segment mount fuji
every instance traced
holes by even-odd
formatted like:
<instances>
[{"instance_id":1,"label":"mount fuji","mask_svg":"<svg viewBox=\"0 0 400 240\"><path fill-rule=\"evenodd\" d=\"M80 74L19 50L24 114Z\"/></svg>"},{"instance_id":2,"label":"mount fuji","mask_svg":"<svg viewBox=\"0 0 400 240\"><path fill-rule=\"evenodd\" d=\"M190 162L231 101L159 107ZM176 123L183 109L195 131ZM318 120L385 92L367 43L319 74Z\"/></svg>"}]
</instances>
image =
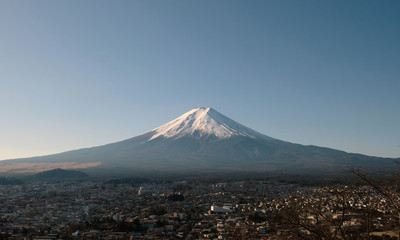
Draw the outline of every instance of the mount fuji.
<instances>
[{"instance_id":1,"label":"mount fuji","mask_svg":"<svg viewBox=\"0 0 400 240\"><path fill-rule=\"evenodd\" d=\"M226 171L233 170L290 172L294 173L315 171L335 173L345 171L350 168L359 168L389 171L393 168L395 159L374 157L315 146L308 146L291 143L270 137L253 130L227 117L213 109L200 107L193 109L168 123L139 136L118 142L101 146L70 151L46 156L0 161L0 172L31 172L56 168L90 168L94 170L121 169L136 171L186 171L217 170Z\"/></svg>"},{"instance_id":2,"label":"mount fuji","mask_svg":"<svg viewBox=\"0 0 400 240\"><path fill-rule=\"evenodd\" d=\"M274 139L259 133L238 123L231 119L223 115L211 108L194 108L176 119L166 124L151 131L153 134L149 141L162 137L163 138L169 138L178 139L187 136L206 138L210 137L220 139L224 139L236 136L244 136L252 138L260 138L268 140L274 140Z\"/></svg>"}]
</instances>

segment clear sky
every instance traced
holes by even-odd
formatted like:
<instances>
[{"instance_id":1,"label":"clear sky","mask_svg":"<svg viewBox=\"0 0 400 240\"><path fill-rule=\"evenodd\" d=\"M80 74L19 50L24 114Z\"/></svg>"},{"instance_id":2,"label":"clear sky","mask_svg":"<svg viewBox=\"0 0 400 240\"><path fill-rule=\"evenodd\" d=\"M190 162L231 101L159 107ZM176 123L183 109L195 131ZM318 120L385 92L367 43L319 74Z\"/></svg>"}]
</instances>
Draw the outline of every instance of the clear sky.
<instances>
[{"instance_id":1,"label":"clear sky","mask_svg":"<svg viewBox=\"0 0 400 240\"><path fill-rule=\"evenodd\" d=\"M100 145L126 139L144 133L177 117L194 107L209 106L229 117L268 136L300 144L321 146L370 155L386 157L400 157L400 1L255 1L213 0L191 1L157 0L125 1L78 0L58 1L47 0L25 1L1 0L0 5L0 159L35 156Z\"/></svg>"}]
</instances>

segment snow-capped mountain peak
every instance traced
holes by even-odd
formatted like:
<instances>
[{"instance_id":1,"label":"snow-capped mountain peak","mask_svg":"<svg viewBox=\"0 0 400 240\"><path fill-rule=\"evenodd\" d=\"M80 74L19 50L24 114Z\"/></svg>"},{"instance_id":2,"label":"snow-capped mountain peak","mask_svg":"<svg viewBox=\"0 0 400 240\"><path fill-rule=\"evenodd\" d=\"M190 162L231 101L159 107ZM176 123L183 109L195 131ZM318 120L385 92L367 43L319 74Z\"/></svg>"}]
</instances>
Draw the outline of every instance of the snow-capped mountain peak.
<instances>
[{"instance_id":1,"label":"snow-capped mountain peak","mask_svg":"<svg viewBox=\"0 0 400 240\"><path fill-rule=\"evenodd\" d=\"M201 107L199 108L195 108L166 124L152 130L153 134L149 141L160 137L177 139L189 135L203 137L214 136L221 139L236 136L246 136L256 138L261 138L271 140L273 139L244 126L229 118L221 114L215 110L209 107L205 108Z\"/></svg>"}]
</instances>

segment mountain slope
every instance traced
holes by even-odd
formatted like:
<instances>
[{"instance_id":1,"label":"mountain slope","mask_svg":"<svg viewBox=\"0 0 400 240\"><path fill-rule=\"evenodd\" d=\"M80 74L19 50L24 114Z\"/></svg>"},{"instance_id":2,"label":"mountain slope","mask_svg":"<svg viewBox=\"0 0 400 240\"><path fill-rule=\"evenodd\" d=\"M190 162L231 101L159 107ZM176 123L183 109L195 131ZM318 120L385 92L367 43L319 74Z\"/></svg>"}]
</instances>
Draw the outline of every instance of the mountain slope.
<instances>
[{"instance_id":1,"label":"mountain slope","mask_svg":"<svg viewBox=\"0 0 400 240\"><path fill-rule=\"evenodd\" d=\"M172 121L149 132L139 136L119 142L91 148L77 150L46 156L14 160L3 162L8 164L15 163L76 163L80 166L87 164L101 168L117 168L143 170L166 170L170 171L195 170L230 170L287 171L293 172L306 171L335 172L344 171L351 167L390 170L394 166L393 159L380 158L348 153L337 150L313 146L306 146L287 142L272 138L257 132L240 124L211 108L195 108Z\"/></svg>"}]
</instances>

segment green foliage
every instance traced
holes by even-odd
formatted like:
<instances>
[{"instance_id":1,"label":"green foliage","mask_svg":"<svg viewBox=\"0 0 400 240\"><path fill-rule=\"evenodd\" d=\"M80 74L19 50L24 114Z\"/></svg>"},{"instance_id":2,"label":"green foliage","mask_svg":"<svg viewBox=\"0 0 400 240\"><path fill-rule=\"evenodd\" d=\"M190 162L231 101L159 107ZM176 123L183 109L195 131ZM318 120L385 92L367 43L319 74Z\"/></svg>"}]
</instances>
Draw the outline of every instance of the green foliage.
<instances>
[{"instance_id":1,"label":"green foliage","mask_svg":"<svg viewBox=\"0 0 400 240\"><path fill-rule=\"evenodd\" d=\"M260 214L256 212L257 213L250 214L248 220L249 218L249 221L257 223L259 223L263 222L267 220L266 217L260 215Z\"/></svg>"},{"instance_id":2,"label":"green foliage","mask_svg":"<svg viewBox=\"0 0 400 240\"><path fill-rule=\"evenodd\" d=\"M163 227L168 224L165 220L157 220L156 224L155 225L156 229L157 228Z\"/></svg>"},{"instance_id":3,"label":"green foliage","mask_svg":"<svg viewBox=\"0 0 400 240\"><path fill-rule=\"evenodd\" d=\"M180 201L184 201L184 196L180 194L173 194L169 196L168 195L168 200L171 201L175 201L173 202Z\"/></svg>"},{"instance_id":4,"label":"green foliage","mask_svg":"<svg viewBox=\"0 0 400 240\"><path fill-rule=\"evenodd\" d=\"M140 220L136 219L132 222L120 222L115 226L114 231L121 232L139 232L141 230L141 226L139 221Z\"/></svg>"},{"instance_id":5,"label":"green foliage","mask_svg":"<svg viewBox=\"0 0 400 240\"><path fill-rule=\"evenodd\" d=\"M163 215L167 213L167 210L165 206L159 206L152 208L150 211L150 215L156 215L158 216Z\"/></svg>"}]
</instances>

